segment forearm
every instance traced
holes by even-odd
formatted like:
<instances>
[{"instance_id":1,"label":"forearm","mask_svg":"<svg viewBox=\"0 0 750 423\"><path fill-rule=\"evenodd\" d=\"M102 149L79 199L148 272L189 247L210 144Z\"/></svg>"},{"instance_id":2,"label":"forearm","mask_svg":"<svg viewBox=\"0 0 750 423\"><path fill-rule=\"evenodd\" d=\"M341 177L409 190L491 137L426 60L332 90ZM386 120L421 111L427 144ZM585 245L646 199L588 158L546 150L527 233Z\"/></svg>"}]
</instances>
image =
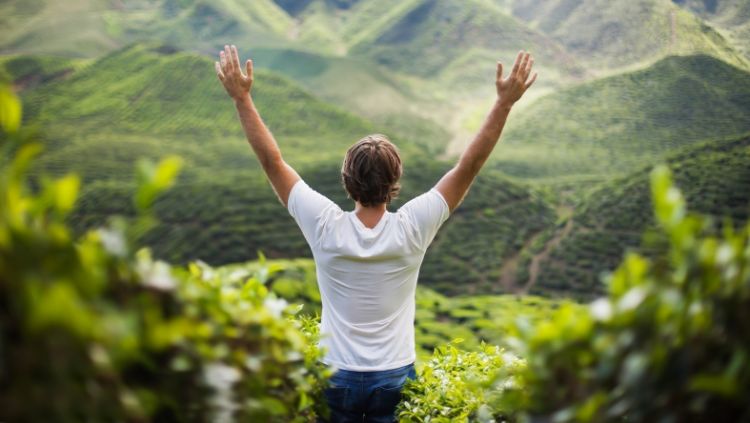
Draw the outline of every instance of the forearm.
<instances>
[{"instance_id":1,"label":"forearm","mask_svg":"<svg viewBox=\"0 0 750 423\"><path fill-rule=\"evenodd\" d=\"M472 141L467 147L461 156L456 167L459 171L469 173L472 178L477 174L486 161L496 145L499 139L506 122L513 103L508 103L498 99L494 104L492 108L480 130Z\"/></svg>"},{"instance_id":2,"label":"forearm","mask_svg":"<svg viewBox=\"0 0 750 423\"><path fill-rule=\"evenodd\" d=\"M247 76L240 71L239 55L235 46L230 47L226 44L220 54L220 62L215 62L215 67L218 77L228 94L233 99L243 128L247 139L257 157L273 188L283 205L287 206L289 196L293 187L300 179L299 175L283 160L280 150L273 136L262 120L249 94L253 83L253 68L251 59L246 62Z\"/></svg>"},{"instance_id":3,"label":"forearm","mask_svg":"<svg viewBox=\"0 0 750 423\"><path fill-rule=\"evenodd\" d=\"M236 108L247 139L262 166L267 173L275 166L283 165L283 161L281 152L272 134L263 121L253 102L252 97L248 94L234 100Z\"/></svg>"},{"instance_id":4,"label":"forearm","mask_svg":"<svg viewBox=\"0 0 750 423\"><path fill-rule=\"evenodd\" d=\"M435 187L441 193L452 211L459 205L466 194L475 178L493 150L499 139L513 104L519 100L527 89L536 81L536 73L529 80L529 77L533 61L529 53L519 52L512 70L508 78L503 78L503 65L498 61L496 83L498 98L477 135L467 147L461 156L457 165L444 175Z\"/></svg>"}]
</instances>

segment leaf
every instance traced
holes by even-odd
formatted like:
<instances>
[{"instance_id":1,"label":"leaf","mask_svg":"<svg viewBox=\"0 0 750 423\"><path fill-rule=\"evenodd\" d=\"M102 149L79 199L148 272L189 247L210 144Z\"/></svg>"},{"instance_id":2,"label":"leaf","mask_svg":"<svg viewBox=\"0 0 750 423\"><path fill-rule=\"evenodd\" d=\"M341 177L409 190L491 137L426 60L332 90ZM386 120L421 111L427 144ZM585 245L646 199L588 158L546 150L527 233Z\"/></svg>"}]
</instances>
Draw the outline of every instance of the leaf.
<instances>
[{"instance_id":1,"label":"leaf","mask_svg":"<svg viewBox=\"0 0 750 423\"><path fill-rule=\"evenodd\" d=\"M15 133L20 127L22 112L22 106L18 98L9 86L5 85L0 85L0 126L6 133Z\"/></svg>"},{"instance_id":2,"label":"leaf","mask_svg":"<svg viewBox=\"0 0 750 423\"><path fill-rule=\"evenodd\" d=\"M182 167L183 162L181 158L177 156L168 156L161 161L157 166L153 178L153 183L157 189L157 194L173 186Z\"/></svg>"},{"instance_id":3,"label":"leaf","mask_svg":"<svg viewBox=\"0 0 750 423\"><path fill-rule=\"evenodd\" d=\"M137 164L136 173L137 188L134 200L135 205L138 210L143 212L149 209L156 197L164 191L172 187L182 166L182 159L176 156L169 156L156 165L147 160L139 160Z\"/></svg>"},{"instance_id":4,"label":"leaf","mask_svg":"<svg viewBox=\"0 0 750 423\"><path fill-rule=\"evenodd\" d=\"M668 167L664 165L660 165L655 168L651 174L652 199L654 206L655 215L660 224L667 229L673 228L682 220L685 215L685 201L681 193L673 185L672 174Z\"/></svg>"},{"instance_id":5,"label":"leaf","mask_svg":"<svg viewBox=\"0 0 750 423\"><path fill-rule=\"evenodd\" d=\"M54 208L63 213L70 211L75 204L80 186L80 180L78 176L73 174L71 174L55 181L54 186Z\"/></svg>"}]
</instances>

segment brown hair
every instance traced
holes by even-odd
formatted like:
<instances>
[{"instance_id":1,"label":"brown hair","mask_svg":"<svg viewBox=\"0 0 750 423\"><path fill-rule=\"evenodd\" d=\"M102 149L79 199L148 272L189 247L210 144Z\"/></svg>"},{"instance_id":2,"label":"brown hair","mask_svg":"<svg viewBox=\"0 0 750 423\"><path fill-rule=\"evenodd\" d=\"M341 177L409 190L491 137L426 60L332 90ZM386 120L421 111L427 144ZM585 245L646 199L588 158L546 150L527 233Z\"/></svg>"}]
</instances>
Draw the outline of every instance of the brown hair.
<instances>
[{"instance_id":1,"label":"brown hair","mask_svg":"<svg viewBox=\"0 0 750 423\"><path fill-rule=\"evenodd\" d=\"M346 154L342 168L342 183L350 198L361 203L366 208L384 203L388 204L397 196L400 189L399 180L402 174L402 165L398 150L395 145L390 142L386 136L379 134L375 134L366 136L350 147Z\"/></svg>"}]
</instances>

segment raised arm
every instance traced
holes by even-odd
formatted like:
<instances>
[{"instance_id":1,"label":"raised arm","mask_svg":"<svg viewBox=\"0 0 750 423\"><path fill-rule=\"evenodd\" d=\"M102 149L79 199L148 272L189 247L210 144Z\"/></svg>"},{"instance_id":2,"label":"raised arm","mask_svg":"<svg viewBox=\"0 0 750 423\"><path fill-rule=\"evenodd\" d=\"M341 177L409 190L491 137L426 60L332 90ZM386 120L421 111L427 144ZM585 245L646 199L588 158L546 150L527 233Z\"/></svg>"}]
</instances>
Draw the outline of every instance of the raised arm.
<instances>
[{"instance_id":1,"label":"raised arm","mask_svg":"<svg viewBox=\"0 0 750 423\"><path fill-rule=\"evenodd\" d=\"M475 178L497 143L512 107L523 95L536 79L537 74L530 76L534 61L529 53L519 52L512 70L507 78L503 79L503 66L499 61L497 65L496 87L498 96L494 105L479 132L462 154L456 166L446 173L437 184L436 188L444 197L451 212L460 205Z\"/></svg>"},{"instance_id":2,"label":"raised arm","mask_svg":"<svg viewBox=\"0 0 750 423\"><path fill-rule=\"evenodd\" d=\"M224 51L220 52L220 62L215 62L216 74L229 95L234 101L243 128L247 139L250 144L282 204L287 205L289 195L293 186L300 178L296 171L283 160L281 152L272 134L262 120L254 104L250 93L253 81L253 65L251 60L247 60L246 65L247 76L242 72L236 46L224 46Z\"/></svg>"}]
</instances>

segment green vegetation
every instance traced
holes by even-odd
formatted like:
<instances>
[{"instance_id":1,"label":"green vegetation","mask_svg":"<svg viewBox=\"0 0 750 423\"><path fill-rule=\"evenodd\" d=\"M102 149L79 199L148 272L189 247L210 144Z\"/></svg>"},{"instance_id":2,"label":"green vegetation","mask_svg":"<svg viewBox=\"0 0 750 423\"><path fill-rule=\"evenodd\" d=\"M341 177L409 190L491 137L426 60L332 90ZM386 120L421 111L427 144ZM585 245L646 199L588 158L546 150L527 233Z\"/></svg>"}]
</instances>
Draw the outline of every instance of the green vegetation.
<instances>
[{"instance_id":1,"label":"green vegetation","mask_svg":"<svg viewBox=\"0 0 750 423\"><path fill-rule=\"evenodd\" d=\"M70 171L78 172L86 183L71 222L79 232L103 224L111 214L133 215L130 170L139 157L154 159L172 154L180 155L186 163L179 183L154 205L160 223L141 238L142 245L150 245L156 257L182 263L199 258L214 265L246 261L262 250L271 258L309 256L309 251L295 224L275 198L243 138L232 107L216 81L201 75L212 67L209 61L191 54L172 50L160 44L133 45L79 69L69 64L61 77L51 77L23 92L29 121L41 126L47 149L36 165L36 170L60 175ZM532 237L554 221L554 212L536 193L511 182L495 171L482 174L464 205L454 214L431 248L421 277L424 283L446 293L507 293L507 287L499 283L502 264ZM318 101L286 80L262 71L257 77L256 102L283 147L285 156L310 184L347 209L352 208L340 184L340 159L348 145L374 129L372 124ZM433 186L450 164L422 157L431 149L396 133L392 137L401 148L405 161L404 192L392 209ZM29 69L47 69L45 58L20 57L4 62L14 81L29 77ZM163 75L180 75L173 81Z\"/></svg>"},{"instance_id":2,"label":"green vegetation","mask_svg":"<svg viewBox=\"0 0 750 423\"><path fill-rule=\"evenodd\" d=\"M91 57L112 51L132 42L157 39L191 49L212 49L225 43L228 38L239 39L249 39L267 45L281 44L293 21L270 0L256 0L249 3L236 0L174 0L134 1L115 3L105 0L69 0L61 1L39 0L9 0L0 5L0 22L4 29L0 42L0 51L4 53L22 53L51 54L78 57Z\"/></svg>"},{"instance_id":3,"label":"green vegetation","mask_svg":"<svg viewBox=\"0 0 750 423\"><path fill-rule=\"evenodd\" d=\"M24 95L29 118L65 141L64 147L101 145L98 136L137 135L144 144L147 140L159 150L148 155L178 152L187 160L218 154L238 154L244 146L242 133L231 104L217 81L211 78L213 63L207 59L159 44L133 45L100 59L60 80L37 87ZM310 149L297 147L301 139L310 139L312 133L320 139L320 154L327 151L326 146L341 149L372 129L368 123L318 100L286 80L271 74L259 72L257 76L259 82L254 92L256 101L268 124L278 136L288 138L286 149L292 162L301 155L310 156ZM143 152L131 147L133 157L139 157ZM117 143L110 140L103 148ZM330 156L323 156L312 157L320 160ZM88 176L84 169L75 169Z\"/></svg>"},{"instance_id":4,"label":"green vegetation","mask_svg":"<svg viewBox=\"0 0 750 423\"><path fill-rule=\"evenodd\" d=\"M644 169L601 186L594 190L585 198L570 222L571 228L562 238L558 245L541 262L541 270L534 286L529 292L544 295L563 293L581 298L591 298L604 291L604 287L600 281L601 274L614 268L626 251L633 249L652 250L659 239L651 235L644 238L643 233L649 234L655 222L650 212L651 202L649 194L648 169ZM720 219L729 218L737 222L745 222L750 215L750 136L703 143L686 149L667 160L667 164L674 171L675 177L695 211Z\"/></svg>"},{"instance_id":5,"label":"green vegetation","mask_svg":"<svg viewBox=\"0 0 750 423\"><path fill-rule=\"evenodd\" d=\"M473 0L461 3L439 0L408 1L402 13L381 27L359 40L351 49L354 54L368 56L389 68L432 79L437 78L456 87L480 84L485 87L487 81L491 81L494 70L493 64L497 57L514 57L518 50L523 48L538 52L540 62L544 70L550 69L549 74L568 74L581 72L558 44L503 13L489 1Z\"/></svg>"},{"instance_id":6,"label":"green vegetation","mask_svg":"<svg viewBox=\"0 0 750 423\"><path fill-rule=\"evenodd\" d=\"M682 5L695 12L700 16L706 19L714 25L722 30L722 34L730 40L736 47L738 51L744 53L745 57L750 59L750 3L745 0L672 0L676 3Z\"/></svg>"},{"instance_id":7,"label":"green vegetation","mask_svg":"<svg viewBox=\"0 0 750 423\"><path fill-rule=\"evenodd\" d=\"M628 255L609 280L607 296L591 304L589 314L563 308L548 321L532 327L520 329L518 338L528 365L519 378L528 393L527 409L534 415L553 418L557 421L623 421L639 422L660 421L746 421L750 415L747 399L750 394L750 364L748 360L750 333L747 316L750 305L750 223L735 229L731 223L725 223L717 236L713 219L686 213L685 200L673 185L669 171L662 166L651 174L651 184L655 216L666 240L650 259L636 254Z\"/></svg>"},{"instance_id":8,"label":"green vegetation","mask_svg":"<svg viewBox=\"0 0 750 423\"><path fill-rule=\"evenodd\" d=\"M20 127L22 110L9 89L0 91L0 139L4 165L0 174L0 308L2 314L0 370L12 383L0 386L0 418L11 420L214 420L311 421L325 413L320 395L329 371L318 365L316 321L281 299L282 295L314 301L311 261L264 262L213 268L200 261L178 268L152 258L148 250L134 251L131 242L158 222L151 203L173 183L182 161L172 157L156 165L140 161L132 205L134 217L111 219L107 225L76 238L64 220L74 206L80 180L75 176L29 179L27 172L41 145L27 142L30 131ZM440 331L427 323L456 321L484 340L481 328L496 330L507 350L482 344L462 352L459 340L437 348L421 366L418 379L407 384L398 414L405 421L505 420L604 421L743 421L749 418L750 363L748 313L750 306L750 224L726 222L719 228L711 217L689 214L666 166L651 172L651 197L660 232L649 235L654 241L647 257L630 253L608 280L606 296L584 307L525 297L448 298L424 289L418 293L420 338ZM692 147L670 163L689 180L699 174L709 190L717 181L703 178L703 170L721 167L740 184L750 181L730 160L748 154L748 137ZM719 201L732 206L732 216L748 219L743 202ZM511 324L501 310L528 317Z\"/></svg>"},{"instance_id":9,"label":"green vegetation","mask_svg":"<svg viewBox=\"0 0 750 423\"><path fill-rule=\"evenodd\" d=\"M446 295L527 292L588 298L601 292L598 275L613 268L627 248L640 245L640 234L647 226L647 202L621 197L631 208L608 209L600 206L600 217L581 217L619 191L620 180L604 184L582 201L580 196L603 176L641 166L670 150L714 134L731 134L749 130L746 73L705 56L667 59L646 70L585 84L539 100L512 121L505 142L500 146L496 164L505 173L548 183L556 190L574 190L564 201L581 201L569 234L557 208L545 200L552 199L487 169L428 251L420 282ZM88 64L30 56L11 57L2 62L5 74L13 81L34 81L23 88L28 121L40 126L47 147L35 170L60 175L76 170L86 182L82 198L69 220L79 233L104 223L111 214L134 215L130 171L139 156L154 159L171 154L183 156L185 169L177 186L154 204L159 223L139 238L140 244L152 246L155 256L182 264L199 258L213 265L247 261L263 250L271 258L309 257L309 250L291 218L280 207L245 143L230 103L214 80L199 75L212 66L208 60L158 44L134 45ZM376 128L373 124L325 104L274 73L259 72L256 101L283 146L287 157L309 183L348 210L350 206L339 183L339 159L348 144ZM406 162L403 195L392 208L431 187L448 167L448 163L419 157L431 148L396 133L394 139L402 148ZM736 197L731 191L743 187L720 183L714 188L724 193L711 198L717 213ZM709 173L725 172L719 159L703 163L697 181ZM601 219L635 222L623 230L600 228ZM735 155L733 177L741 181L746 155ZM645 84L655 85L641 101L633 94ZM623 121L622 116L632 112L638 119ZM564 103L577 106L561 114ZM698 108L699 98L713 107ZM162 75L181 75L170 82ZM690 185L685 186L688 197L694 198ZM640 191L645 193L645 179L641 177ZM556 140L542 138L553 133ZM670 108L667 103L687 106Z\"/></svg>"},{"instance_id":10,"label":"green vegetation","mask_svg":"<svg viewBox=\"0 0 750 423\"><path fill-rule=\"evenodd\" d=\"M416 382L407 384L404 390L404 399L397 410L400 422L413 422L498 421L514 420L517 408L512 401L521 389L516 376L525 368L525 361L495 346L483 345L479 351L468 352L460 350L453 344L447 344L436 349L431 359L422 365ZM502 378L503 383L492 383L496 378ZM494 403L495 409L488 407L487 403ZM485 388L491 384L491 389Z\"/></svg>"},{"instance_id":11,"label":"green vegetation","mask_svg":"<svg viewBox=\"0 0 750 423\"><path fill-rule=\"evenodd\" d=\"M161 223L143 238L143 243L152 247L156 256L176 262L183 262L199 258L214 265L245 261L256 256L258 250L273 258L288 257L309 257L309 249L294 222L275 197L267 182L249 173L236 173L229 180L187 181L179 184L156 203L155 210ZM509 257L531 237L554 221L554 213L539 196L507 180L500 175L489 172L480 176L472 188L473 193L444 226L428 252L420 277L421 283L445 293L495 293L506 292L500 281L502 260ZM98 225L113 213L133 214L129 201L131 189L125 184L96 182L84 191L81 202L73 217L75 227L82 229ZM401 197L390 207L393 211L406 201L431 188L449 167L443 163L407 158ZM316 169L302 170L302 176L312 186L347 210L353 208L340 184L340 162L319 163Z\"/></svg>"},{"instance_id":12,"label":"green vegetation","mask_svg":"<svg viewBox=\"0 0 750 423\"><path fill-rule=\"evenodd\" d=\"M506 0L512 13L561 43L585 62L597 68L605 67L629 66L641 62L649 62L667 55L708 54L735 65L748 66L747 62L720 33L704 23L694 15L667 1L655 0L606 1L588 0L573 2L562 0L543 1L539 0Z\"/></svg>"},{"instance_id":13,"label":"green vegetation","mask_svg":"<svg viewBox=\"0 0 750 423\"><path fill-rule=\"evenodd\" d=\"M607 295L590 304L587 310L571 305L563 306L549 317L533 324L519 323L507 342L515 347L516 356L491 347L472 353L463 352L451 345L439 348L416 381L407 384L399 415L406 421L557 421L561 422L746 421L750 415L746 399L750 393L750 365L748 361L750 333L747 316L750 305L750 222L737 229L729 222L718 236L711 218L686 213L684 197L673 185L669 171L661 166L650 175L655 214L665 240L649 259L637 254L628 255L609 279Z\"/></svg>"},{"instance_id":14,"label":"green vegetation","mask_svg":"<svg viewBox=\"0 0 750 423\"><path fill-rule=\"evenodd\" d=\"M456 146L466 141L478 124L474 114L492 99L491 83L496 59L510 61L521 47L535 52L541 77L534 90L538 96L613 72L642 67L669 55L705 54L741 68L750 66L739 52L747 42L732 42L746 32L747 5L736 0L723 2L713 11L690 2L690 7L722 29L722 34L686 9L663 0L611 2L592 0L581 2L525 0L473 0L457 3L446 0L333 1L329 0L282 1L260 0L248 4L235 0L161 0L114 3L101 0L27 1L13 0L0 5L0 20L5 30L0 37L0 54L51 54L56 56L96 58L134 42L158 40L183 50L212 55L221 44L232 42L256 59L257 67L275 70L300 83L318 97L339 104L383 127L428 147L431 154L440 155L449 139ZM601 171L614 161L614 153L608 146L579 150L555 151L554 158L541 164L533 161L543 147L525 144L504 161L511 175L531 173L547 182L558 175L576 172L576 157L602 164ZM568 104L554 105L552 116L565 116ZM178 130L189 121L185 117L171 121ZM723 123L711 115L708 126ZM641 134L624 131L623 136L634 138ZM556 124L569 125L567 120L551 119ZM592 169L583 165L582 171L590 177ZM521 130L520 139L534 138ZM639 161L627 153L625 161Z\"/></svg>"},{"instance_id":15,"label":"green vegetation","mask_svg":"<svg viewBox=\"0 0 750 423\"><path fill-rule=\"evenodd\" d=\"M512 175L527 178L557 178L564 176L598 175L603 177L630 172L646 164L658 162L667 152L695 142L742 134L750 130L750 74L709 56L669 57L644 70L615 76L580 85L542 98L525 109L510 122L504 141L495 157L499 168Z\"/></svg>"},{"instance_id":16,"label":"green vegetation","mask_svg":"<svg viewBox=\"0 0 750 423\"><path fill-rule=\"evenodd\" d=\"M72 174L59 179L43 179L40 189L31 190L26 172L41 146L28 140L29 132L17 130L21 113L6 113L19 107L3 89L0 141L4 152L0 188L0 371L7 383L0 385L0 419L12 421L93 421L152 420L187 421L224 420L232 416L244 420L283 421L314 421L322 404L318 398L329 372L317 364L321 354L314 346L315 335L308 320L294 321L286 302L269 293L263 282L264 272L230 276L198 262L181 269L152 259L148 250L133 251L129 241L143 228L154 224L149 205L160 192L172 184L180 163L172 158L156 165L140 164L135 202L140 214L133 220L113 219L109 225L75 238L63 220L74 205L80 180Z\"/></svg>"},{"instance_id":17,"label":"green vegetation","mask_svg":"<svg viewBox=\"0 0 750 423\"><path fill-rule=\"evenodd\" d=\"M576 303L533 296L481 295L447 297L419 283L416 295L416 342L419 361L427 362L434 349L452 342L456 343L462 350L476 352L483 350L482 343L505 346L505 338L511 333L516 322L534 323L546 320L561 306L577 307ZM317 285L314 261L307 259L279 260L263 260L223 266L219 270L225 274L251 275L264 271L269 273L264 281L269 290L290 303L304 305L299 315L314 317L321 313L320 295Z\"/></svg>"}]
</instances>

